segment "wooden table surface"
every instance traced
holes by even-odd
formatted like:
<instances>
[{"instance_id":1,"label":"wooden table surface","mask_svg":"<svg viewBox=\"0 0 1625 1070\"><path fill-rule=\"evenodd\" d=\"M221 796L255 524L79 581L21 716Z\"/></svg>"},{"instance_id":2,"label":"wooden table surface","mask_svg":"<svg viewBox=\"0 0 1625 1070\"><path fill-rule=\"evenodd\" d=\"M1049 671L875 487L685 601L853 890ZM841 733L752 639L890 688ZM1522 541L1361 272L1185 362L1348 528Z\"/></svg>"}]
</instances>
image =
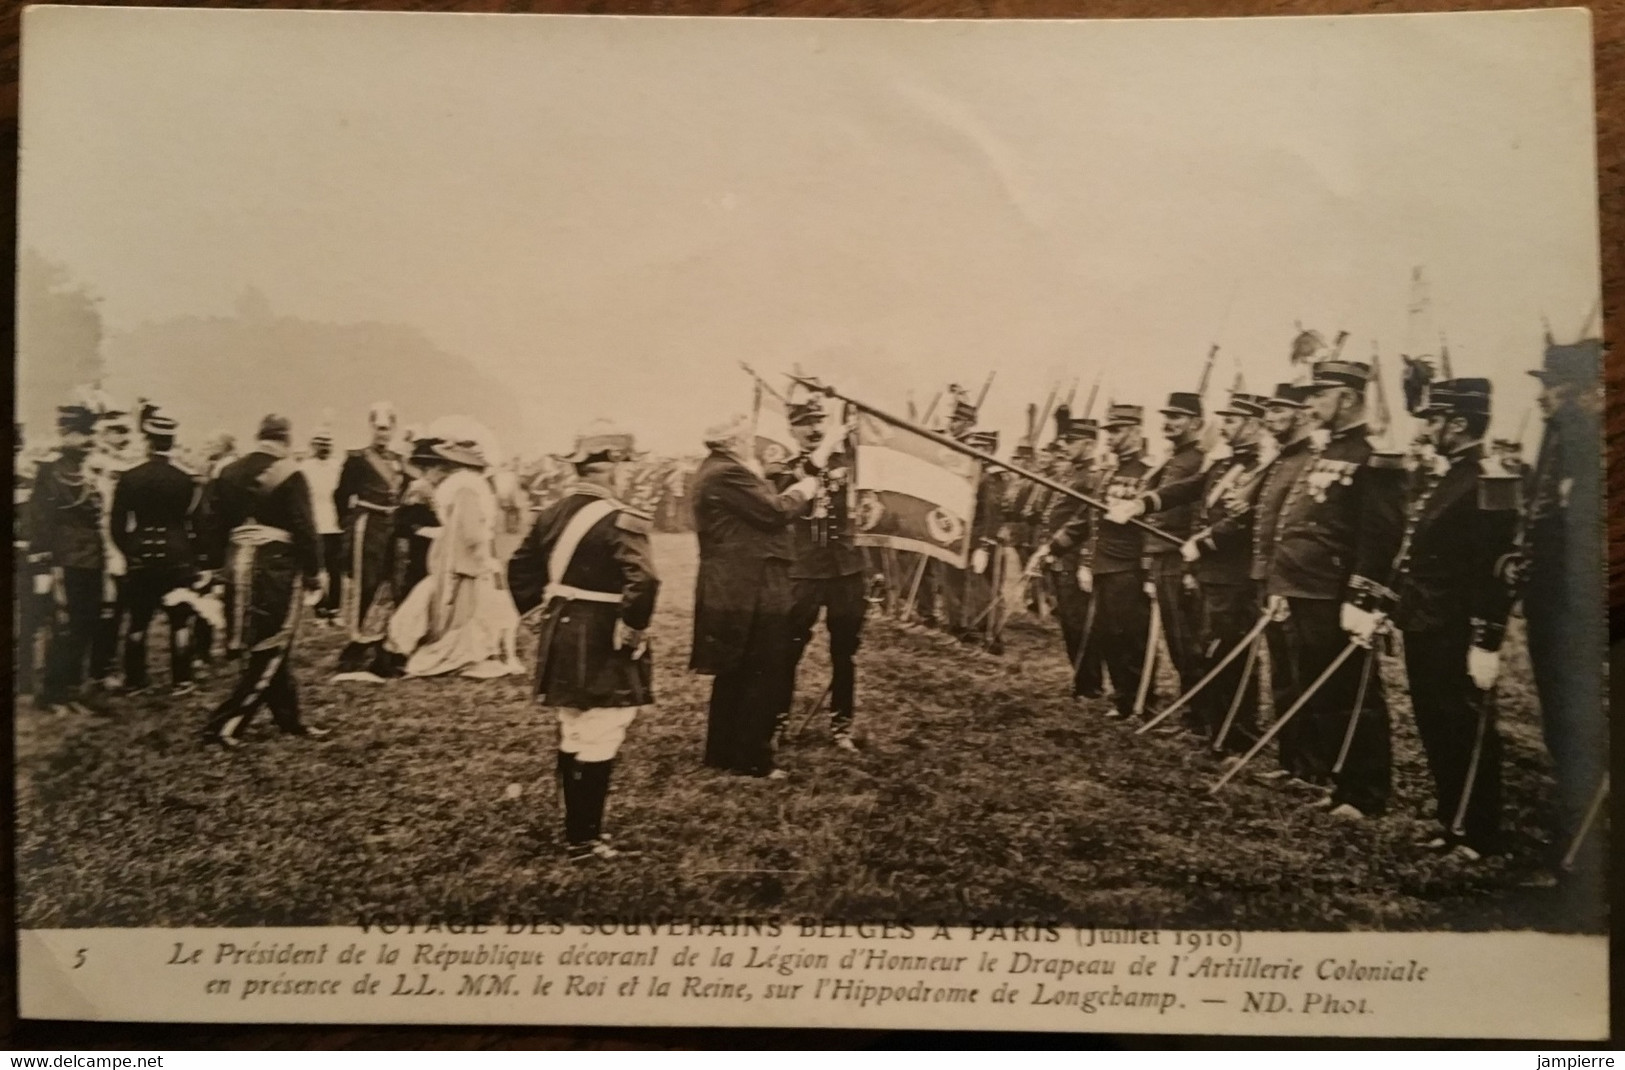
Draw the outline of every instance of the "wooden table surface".
<instances>
[{"instance_id":1,"label":"wooden table surface","mask_svg":"<svg viewBox=\"0 0 1625 1070\"><path fill-rule=\"evenodd\" d=\"M822 1047L953 1047L977 1043L975 1036L781 1030L429 1027L417 1028L159 1025L16 1022L13 924L9 893L0 932L0 1047L73 1049L106 1048L432 1048L463 1050L519 1048ZM1535 0L1491 0L1419 3L1360 3L1329 0L1030 0L583 0L532 4L425 0L386 2L227 3L208 0L183 6L675 15L987 18L1261 16L1525 9L1576 5ZM1593 4L1605 338L1618 338L1625 272L1625 0ZM1609 500L1625 493L1625 366L1612 351L1607 358L1607 436ZM22 4L8 1L0 54L5 83L0 103L0 132L6 157L15 159L17 143L18 20ZM1609 600L1613 634L1620 635L1625 621L1625 519L1609 509ZM1099 1038L1064 1035L1021 1038L1023 1046L1207 1046L1200 1038ZM10 231L15 234L15 168L11 168L5 205ZM10 731L0 746L0 769L12 771ZM0 856L7 864L13 856L7 820ZM4 352L13 352L12 327L7 316ZM7 258L5 291L12 291L12 264Z\"/></svg>"}]
</instances>

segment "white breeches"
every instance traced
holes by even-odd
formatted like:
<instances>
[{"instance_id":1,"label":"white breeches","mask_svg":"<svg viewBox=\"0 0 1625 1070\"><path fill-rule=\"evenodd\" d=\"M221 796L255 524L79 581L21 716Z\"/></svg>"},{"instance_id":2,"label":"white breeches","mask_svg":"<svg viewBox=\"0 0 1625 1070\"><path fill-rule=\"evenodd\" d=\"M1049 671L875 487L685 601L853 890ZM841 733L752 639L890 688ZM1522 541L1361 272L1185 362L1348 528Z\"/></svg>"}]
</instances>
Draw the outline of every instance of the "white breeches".
<instances>
[{"instance_id":1,"label":"white breeches","mask_svg":"<svg viewBox=\"0 0 1625 1070\"><path fill-rule=\"evenodd\" d=\"M559 707L557 711L560 725L559 750L574 755L583 762L599 762L614 759L624 741L628 728L642 707L608 707L577 709Z\"/></svg>"}]
</instances>

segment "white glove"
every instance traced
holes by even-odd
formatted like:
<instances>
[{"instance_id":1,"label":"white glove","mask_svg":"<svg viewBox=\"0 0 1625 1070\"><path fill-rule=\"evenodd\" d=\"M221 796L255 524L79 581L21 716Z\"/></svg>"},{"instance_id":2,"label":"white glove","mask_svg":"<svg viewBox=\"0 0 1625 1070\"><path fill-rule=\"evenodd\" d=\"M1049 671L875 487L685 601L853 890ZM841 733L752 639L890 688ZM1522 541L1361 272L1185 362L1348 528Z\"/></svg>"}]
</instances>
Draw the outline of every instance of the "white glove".
<instances>
[{"instance_id":1,"label":"white glove","mask_svg":"<svg viewBox=\"0 0 1625 1070\"><path fill-rule=\"evenodd\" d=\"M1340 612L1340 626L1357 644L1368 647L1382 624L1383 618L1380 614L1359 608L1350 603L1343 603Z\"/></svg>"},{"instance_id":2,"label":"white glove","mask_svg":"<svg viewBox=\"0 0 1625 1070\"><path fill-rule=\"evenodd\" d=\"M1149 597L1154 600L1157 598L1157 587L1154 581L1147 579L1142 585L1142 591Z\"/></svg>"},{"instance_id":3,"label":"white glove","mask_svg":"<svg viewBox=\"0 0 1625 1070\"><path fill-rule=\"evenodd\" d=\"M1039 548L1032 554L1024 568L1024 575L1029 577L1036 576L1041 572L1043 565L1051 558L1051 549L1046 545Z\"/></svg>"},{"instance_id":4,"label":"white glove","mask_svg":"<svg viewBox=\"0 0 1625 1070\"><path fill-rule=\"evenodd\" d=\"M1467 672L1475 687L1481 691L1488 691L1493 687L1498 677L1500 665L1499 653L1476 647L1470 647L1467 653Z\"/></svg>"},{"instance_id":5,"label":"white glove","mask_svg":"<svg viewBox=\"0 0 1625 1070\"><path fill-rule=\"evenodd\" d=\"M1187 563L1193 563L1197 561L1201 555L1201 550L1195 539L1188 539L1180 545L1179 552L1183 561Z\"/></svg>"},{"instance_id":6,"label":"white glove","mask_svg":"<svg viewBox=\"0 0 1625 1070\"><path fill-rule=\"evenodd\" d=\"M1181 584L1183 589L1187 591L1193 592L1197 591L1199 586L1195 576L1188 572L1182 575Z\"/></svg>"},{"instance_id":7,"label":"white glove","mask_svg":"<svg viewBox=\"0 0 1625 1070\"><path fill-rule=\"evenodd\" d=\"M970 561L973 572L978 575L984 574L989 563L989 556L986 549L979 547L972 552Z\"/></svg>"},{"instance_id":8,"label":"white glove","mask_svg":"<svg viewBox=\"0 0 1625 1070\"><path fill-rule=\"evenodd\" d=\"M199 571L191 586L195 590L203 591L207 589L211 586L213 579L213 575L212 571L204 569Z\"/></svg>"},{"instance_id":9,"label":"white glove","mask_svg":"<svg viewBox=\"0 0 1625 1070\"><path fill-rule=\"evenodd\" d=\"M416 529L415 534L419 537L431 540L439 538L443 533L444 529L440 526L426 526Z\"/></svg>"},{"instance_id":10,"label":"white glove","mask_svg":"<svg viewBox=\"0 0 1625 1070\"><path fill-rule=\"evenodd\" d=\"M618 651L629 648L633 660L641 657L646 647L646 642L644 632L631 627L621 620L617 620L612 638L612 649Z\"/></svg>"},{"instance_id":11,"label":"white glove","mask_svg":"<svg viewBox=\"0 0 1625 1070\"><path fill-rule=\"evenodd\" d=\"M317 584L312 588L307 588L304 597L304 604L308 607L313 607L321 603L325 597L328 587L328 581L325 573L317 573Z\"/></svg>"},{"instance_id":12,"label":"white glove","mask_svg":"<svg viewBox=\"0 0 1625 1070\"><path fill-rule=\"evenodd\" d=\"M33 577L33 593L37 596L44 596L50 594L53 588L52 575L48 572L40 572Z\"/></svg>"},{"instance_id":13,"label":"white glove","mask_svg":"<svg viewBox=\"0 0 1625 1070\"><path fill-rule=\"evenodd\" d=\"M806 501L810 501L816 496L818 488L817 478L809 476L798 481L789 488L787 493L799 494Z\"/></svg>"},{"instance_id":14,"label":"white glove","mask_svg":"<svg viewBox=\"0 0 1625 1070\"><path fill-rule=\"evenodd\" d=\"M1093 575L1092 571L1088 566L1080 565L1076 572L1076 581L1080 590L1086 593L1092 592L1093 588Z\"/></svg>"},{"instance_id":15,"label":"white glove","mask_svg":"<svg viewBox=\"0 0 1625 1070\"><path fill-rule=\"evenodd\" d=\"M1271 595L1266 602L1265 609L1269 614L1272 622L1279 623L1290 618L1290 606L1285 596L1279 595Z\"/></svg>"},{"instance_id":16,"label":"white glove","mask_svg":"<svg viewBox=\"0 0 1625 1070\"><path fill-rule=\"evenodd\" d=\"M1145 510L1144 503L1138 499L1126 499L1113 502L1109 504L1106 513L1106 519L1115 524L1123 525L1144 514Z\"/></svg>"}]
</instances>

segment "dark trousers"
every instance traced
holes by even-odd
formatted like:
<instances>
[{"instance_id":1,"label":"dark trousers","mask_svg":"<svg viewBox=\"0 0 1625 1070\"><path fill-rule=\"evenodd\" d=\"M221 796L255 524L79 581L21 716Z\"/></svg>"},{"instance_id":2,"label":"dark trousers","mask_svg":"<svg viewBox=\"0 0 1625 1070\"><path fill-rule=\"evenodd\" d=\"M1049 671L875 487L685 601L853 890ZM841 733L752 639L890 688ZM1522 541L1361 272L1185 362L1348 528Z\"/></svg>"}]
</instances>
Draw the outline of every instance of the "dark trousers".
<instances>
[{"instance_id":1,"label":"dark trousers","mask_svg":"<svg viewBox=\"0 0 1625 1070\"><path fill-rule=\"evenodd\" d=\"M1470 624L1465 618L1438 629L1404 633L1404 655L1414 716L1434 781L1437 817L1446 831L1450 832L1464 796L1476 746L1479 753L1463 826L1463 840L1479 851L1496 851L1500 837L1502 751L1491 704L1473 685L1465 669L1470 638Z\"/></svg>"},{"instance_id":2,"label":"dark trousers","mask_svg":"<svg viewBox=\"0 0 1625 1070\"><path fill-rule=\"evenodd\" d=\"M740 656L729 671L716 673L710 698L704 764L745 775L764 776L774 770L772 738L784 706L784 667L790 651L787 613L768 613L757 610Z\"/></svg>"},{"instance_id":3,"label":"dark trousers","mask_svg":"<svg viewBox=\"0 0 1625 1070\"><path fill-rule=\"evenodd\" d=\"M1297 667L1291 654L1287 623L1272 621L1265 629L1264 636L1268 655L1272 717L1277 719L1288 710L1302 687L1296 676ZM1279 750L1278 761L1283 770L1300 779L1314 783L1324 782L1325 775L1316 773L1311 767L1304 741L1303 727L1305 720L1296 716L1278 731L1276 738Z\"/></svg>"},{"instance_id":4,"label":"dark trousers","mask_svg":"<svg viewBox=\"0 0 1625 1070\"><path fill-rule=\"evenodd\" d=\"M853 721L855 704L855 655L859 647L866 608L866 580L861 572L849 576L813 579L792 579L789 621L788 688L785 704L787 711L793 698L798 667L822 608L829 640L832 677L830 688L831 727L837 732L849 729Z\"/></svg>"},{"instance_id":5,"label":"dark trousers","mask_svg":"<svg viewBox=\"0 0 1625 1070\"><path fill-rule=\"evenodd\" d=\"M188 605L162 606L164 596L173 590L186 587L191 578L188 571L157 568L131 569L124 583L129 613L129 627L126 639L124 663L125 685L132 688L143 687L149 684L147 642L147 632L156 613L162 607L168 620L171 684L179 685L192 680L191 648L192 640L188 626L194 614Z\"/></svg>"},{"instance_id":6,"label":"dark trousers","mask_svg":"<svg viewBox=\"0 0 1625 1070\"><path fill-rule=\"evenodd\" d=\"M1375 653L1356 649L1295 716L1302 721L1302 758L1309 775L1304 778L1319 782L1329 781L1348 731L1362 674L1369 669L1371 675L1343 769L1335 778L1333 802L1352 805L1368 815L1378 815L1385 811L1391 786L1391 741L1389 716ZM1288 655L1292 662L1295 687L1285 711L1343 651L1349 641L1340 624L1340 603L1335 599L1311 599L1289 598L1290 616L1285 623Z\"/></svg>"},{"instance_id":7,"label":"dark trousers","mask_svg":"<svg viewBox=\"0 0 1625 1070\"><path fill-rule=\"evenodd\" d=\"M584 762L572 754L560 750L557 759L557 771L564 804L564 824L567 843L574 846L593 843L602 837L602 828L614 759L597 762Z\"/></svg>"},{"instance_id":8,"label":"dark trousers","mask_svg":"<svg viewBox=\"0 0 1625 1070\"><path fill-rule=\"evenodd\" d=\"M382 636L365 634L369 614L377 597L394 570L393 517L389 514L363 510L342 538L343 568L354 590L350 596L355 600L353 607L346 606L346 611L354 613L352 638L341 651L338 660L338 672L372 671L382 647Z\"/></svg>"},{"instance_id":9,"label":"dark trousers","mask_svg":"<svg viewBox=\"0 0 1625 1070\"><path fill-rule=\"evenodd\" d=\"M1204 734L1217 743L1232 704L1238 702L1236 714L1223 738L1223 749L1234 754L1247 750L1258 737L1257 719L1259 666L1255 657L1250 666L1247 653L1232 660L1193 700ZM1200 590L1197 679L1203 676L1236 647L1258 621L1259 609L1255 585L1249 581L1235 584L1205 583ZM1243 690L1243 672L1248 674Z\"/></svg>"},{"instance_id":10,"label":"dark trousers","mask_svg":"<svg viewBox=\"0 0 1625 1070\"><path fill-rule=\"evenodd\" d=\"M1094 628L1099 633L1102 659L1114 690L1114 704L1119 713L1127 715L1132 713L1140 685L1147 647L1147 635L1150 619L1150 598L1144 589L1145 574L1138 569L1094 575L1094 597L1098 600ZM1147 690L1147 706L1155 700L1155 682Z\"/></svg>"},{"instance_id":11,"label":"dark trousers","mask_svg":"<svg viewBox=\"0 0 1625 1070\"><path fill-rule=\"evenodd\" d=\"M342 555L344 537L341 533L325 533L320 535L323 558L323 565L328 583L327 591L317 607L319 615L330 616L336 614L339 608L342 589L343 564Z\"/></svg>"},{"instance_id":12,"label":"dark trousers","mask_svg":"<svg viewBox=\"0 0 1625 1070\"><path fill-rule=\"evenodd\" d=\"M1596 667L1603 663L1605 627L1594 587L1583 592L1572 588L1564 598L1565 575L1531 577L1524 600L1528 647L1541 708L1543 735L1553 763L1556 786L1557 852L1565 851L1576 835L1608 766L1607 708L1603 701L1603 677ZM1605 807L1576 859L1575 869L1593 879L1606 870ZM1566 568L1582 569L1582 565L1567 563Z\"/></svg>"},{"instance_id":13,"label":"dark trousers","mask_svg":"<svg viewBox=\"0 0 1625 1070\"><path fill-rule=\"evenodd\" d=\"M18 694L32 694L36 686L36 674L40 663L39 640L42 633L47 633L52 606L49 598L35 594L33 587L37 573L33 567L20 560L15 571L15 647L14 662ZM23 547L16 550L19 560L27 553Z\"/></svg>"},{"instance_id":14,"label":"dark trousers","mask_svg":"<svg viewBox=\"0 0 1625 1070\"><path fill-rule=\"evenodd\" d=\"M44 685L37 697L41 705L52 705L72 701L85 682L86 662L102 616L103 574L100 569L61 568L62 590L54 592L58 601L47 652Z\"/></svg>"},{"instance_id":15,"label":"dark trousers","mask_svg":"<svg viewBox=\"0 0 1625 1070\"><path fill-rule=\"evenodd\" d=\"M238 591L234 597L247 600L241 641L245 650L240 678L230 695L215 709L206 730L213 735L225 730L235 732L246 726L262 705L268 707L278 728L296 735L304 731L300 716L297 687L289 664L303 600L296 565L285 547L275 544L251 550L236 548L233 553L254 553L249 592Z\"/></svg>"},{"instance_id":16,"label":"dark trousers","mask_svg":"<svg viewBox=\"0 0 1625 1070\"><path fill-rule=\"evenodd\" d=\"M1055 596L1055 612L1059 621L1069 665L1073 667L1072 696L1096 698L1104 693L1104 674L1100 637L1103 631L1102 622L1088 619L1094 595L1079 588L1076 578L1077 562L1074 557L1061 558L1061 567L1047 570ZM1080 654L1080 646L1086 642L1088 647Z\"/></svg>"},{"instance_id":17,"label":"dark trousers","mask_svg":"<svg viewBox=\"0 0 1625 1070\"><path fill-rule=\"evenodd\" d=\"M90 651L90 677L94 680L104 680L113 674L117 666L128 605L127 600L127 582L125 577L111 577L111 600L107 599L106 589L98 596L102 599Z\"/></svg>"},{"instance_id":18,"label":"dark trousers","mask_svg":"<svg viewBox=\"0 0 1625 1070\"><path fill-rule=\"evenodd\" d=\"M1177 552L1152 555L1150 574L1155 587L1160 616L1161 631L1183 692L1187 691L1197 683L1202 674L1199 636L1201 608L1199 592L1185 586L1183 563ZM1194 703L1186 706L1182 716L1187 726L1198 731L1206 730L1200 710Z\"/></svg>"}]
</instances>

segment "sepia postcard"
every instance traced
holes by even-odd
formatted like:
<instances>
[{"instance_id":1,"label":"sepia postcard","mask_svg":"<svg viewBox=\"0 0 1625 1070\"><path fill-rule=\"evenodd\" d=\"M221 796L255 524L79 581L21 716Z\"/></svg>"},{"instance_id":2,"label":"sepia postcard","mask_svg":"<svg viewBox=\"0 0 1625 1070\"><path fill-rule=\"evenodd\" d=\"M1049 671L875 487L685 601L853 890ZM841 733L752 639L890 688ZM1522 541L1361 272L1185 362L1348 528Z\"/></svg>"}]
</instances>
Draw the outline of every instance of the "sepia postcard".
<instances>
[{"instance_id":1,"label":"sepia postcard","mask_svg":"<svg viewBox=\"0 0 1625 1070\"><path fill-rule=\"evenodd\" d=\"M33 7L23 20L14 466L16 885L23 1017L161 1021L668 1024L1595 1040L1609 1031L1600 286L1591 22L1586 11L1147 21L803 20Z\"/></svg>"}]
</instances>

